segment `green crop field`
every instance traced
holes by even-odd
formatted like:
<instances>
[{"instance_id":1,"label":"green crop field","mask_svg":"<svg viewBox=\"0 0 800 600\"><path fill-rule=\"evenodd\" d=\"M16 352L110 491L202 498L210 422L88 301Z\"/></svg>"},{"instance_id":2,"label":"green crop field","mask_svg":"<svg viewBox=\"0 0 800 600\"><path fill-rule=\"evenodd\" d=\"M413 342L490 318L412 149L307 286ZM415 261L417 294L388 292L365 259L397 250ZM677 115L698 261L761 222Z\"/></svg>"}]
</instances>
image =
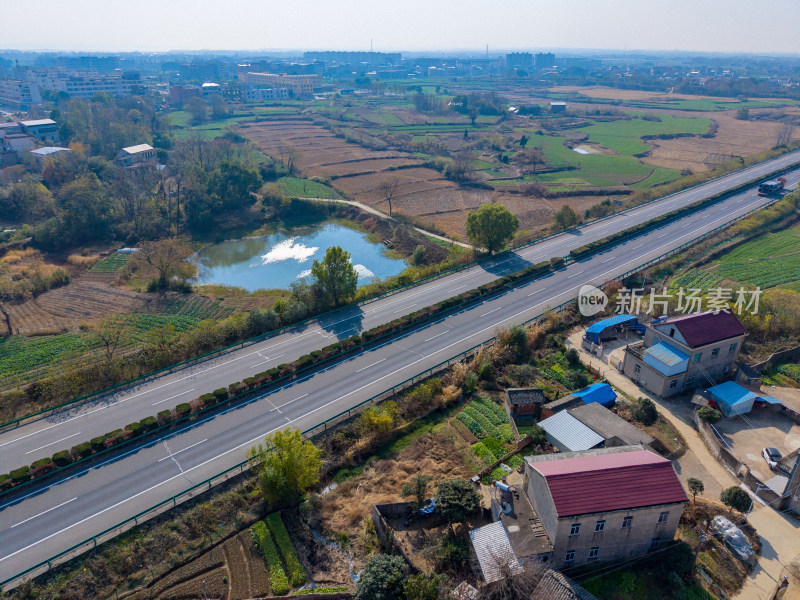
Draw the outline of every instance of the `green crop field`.
<instances>
[{"instance_id":1,"label":"green crop field","mask_svg":"<svg viewBox=\"0 0 800 600\"><path fill-rule=\"evenodd\" d=\"M188 316L202 320L207 319L219 319L227 317L233 312L234 308L224 307L216 301L202 296L192 295L188 295L172 302L166 310L167 314Z\"/></svg>"},{"instance_id":2,"label":"green crop field","mask_svg":"<svg viewBox=\"0 0 800 600\"><path fill-rule=\"evenodd\" d=\"M94 272L114 272L118 271L126 265L130 257L130 253L124 253L116 252L106 257L95 263L90 270Z\"/></svg>"},{"instance_id":3,"label":"green crop field","mask_svg":"<svg viewBox=\"0 0 800 600\"><path fill-rule=\"evenodd\" d=\"M652 121L639 118L628 120L601 122L577 130L587 133L590 141L625 155L633 155L647 151L651 145L641 139L644 136L685 133L692 134L702 134L706 132L710 124L710 119L704 118L687 118L662 115L659 121Z\"/></svg>"},{"instance_id":4,"label":"green crop field","mask_svg":"<svg viewBox=\"0 0 800 600\"><path fill-rule=\"evenodd\" d=\"M706 290L717 285L724 280L737 284L747 284L764 288L779 286L800 291L800 225L781 231L762 235L735 248L719 257L711 266L693 270L675 279L672 287L692 287Z\"/></svg>"},{"instance_id":5,"label":"green crop field","mask_svg":"<svg viewBox=\"0 0 800 600\"><path fill-rule=\"evenodd\" d=\"M288 195L292 197L304 197L330 199L340 199L341 195L334 189L324 184L312 180L293 177L284 177L278 180L279 187Z\"/></svg>"}]
</instances>

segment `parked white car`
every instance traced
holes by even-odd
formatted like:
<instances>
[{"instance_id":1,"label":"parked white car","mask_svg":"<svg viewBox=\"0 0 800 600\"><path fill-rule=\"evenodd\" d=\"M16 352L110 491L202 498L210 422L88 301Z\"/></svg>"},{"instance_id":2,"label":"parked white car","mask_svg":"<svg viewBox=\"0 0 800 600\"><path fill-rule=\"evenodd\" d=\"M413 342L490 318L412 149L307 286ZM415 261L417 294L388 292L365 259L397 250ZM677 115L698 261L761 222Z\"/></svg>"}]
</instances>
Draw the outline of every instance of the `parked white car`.
<instances>
[{"instance_id":1,"label":"parked white car","mask_svg":"<svg viewBox=\"0 0 800 600\"><path fill-rule=\"evenodd\" d=\"M775 469L782 458L781 454L776 448L769 447L762 449L762 455L765 460L769 466L771 470L775 470Z\"/></svg>"}]
</instances>

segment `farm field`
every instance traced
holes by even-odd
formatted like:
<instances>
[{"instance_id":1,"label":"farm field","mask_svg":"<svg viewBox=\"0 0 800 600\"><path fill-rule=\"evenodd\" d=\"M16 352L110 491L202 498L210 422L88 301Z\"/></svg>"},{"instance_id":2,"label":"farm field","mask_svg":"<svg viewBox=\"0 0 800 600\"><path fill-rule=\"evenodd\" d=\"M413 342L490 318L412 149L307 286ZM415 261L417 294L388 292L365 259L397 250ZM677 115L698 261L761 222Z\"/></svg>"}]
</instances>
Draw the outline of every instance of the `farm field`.
<instances>
[{"instance_id":1,"label":"farm field","mask_svg":"<svg viewBox=\"0 0 800 600\"><path fill-rule=\"evenodd\" d=\"M673 287L691 287L707 289L725 284L728 288L737 284L747 284L764 288L779 286L797 290L800 283L800 224L778 232L765 234L743 244L724 254L711 264L690 271L675 278L672 283Z\"/></svg>"},{"instance_id":2,"label":"farm field","mask_svg":"<svg viewBox=\"0 0 800 600\"><path fill-rule=\"evenodd\" d=\"M279 187L290 197L302 197L319 198L338 199L342 197L336 190L322 183L316 181L294 177L284 177L278 180Z\"/></svg>"},{"instance_id":3,"label":"farm field","mask_svg":"<svg viewBox=\"0 0 800 600\"><path fill-rule=\"evenodd\" d=\"M82 331L35 337L19 335L0 338L0 389L8 389L37 379L51 373L57 368L67 368L85 363L98 357L101 347L101 342L93 332ZM184 331L199 322L198 318L182 315L131 314L129 317L130 329L120 347L121 352L146 340L148 332L170 325L175 331Z\"/></svg>"}]
</instances>

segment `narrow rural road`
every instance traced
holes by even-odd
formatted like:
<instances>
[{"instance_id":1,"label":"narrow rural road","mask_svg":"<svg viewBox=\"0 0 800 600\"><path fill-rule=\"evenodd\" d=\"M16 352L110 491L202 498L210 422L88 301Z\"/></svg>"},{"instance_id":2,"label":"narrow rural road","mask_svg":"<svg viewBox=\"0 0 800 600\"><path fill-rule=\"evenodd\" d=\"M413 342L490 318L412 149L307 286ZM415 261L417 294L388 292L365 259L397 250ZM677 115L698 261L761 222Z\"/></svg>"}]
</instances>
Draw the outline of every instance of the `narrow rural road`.
<instances>
[{"instance_id":1,"label":"narrow rural road","mask_svg":"<svg viewBox=\"0 0 800 600\"><path fill-rule=\"evenodd\" d=\"M602 373L610 383L632 397L648 397L655 403L660 413L686 441L688 448L686 453L676 461L680 477L684 484L689 477L696 477L705 483L704 496L717 501L720 491L732 486L740 486L741 482L712 455L699 433L691 424L692 408L687 406L687 399L664 400L646 391L605 362L589 354L581 346L582 330L570 335L567 345L579 351L581 361ZM756 567L747 579L737 598L744 600L769 600L778 582L784 573L784 567L800 554L800 521L766 506L762 501L757 499L749 518L762 541L762 552ZM783 600L800 599L800 589L794 589Z\"/></svg>"}]
</instances>

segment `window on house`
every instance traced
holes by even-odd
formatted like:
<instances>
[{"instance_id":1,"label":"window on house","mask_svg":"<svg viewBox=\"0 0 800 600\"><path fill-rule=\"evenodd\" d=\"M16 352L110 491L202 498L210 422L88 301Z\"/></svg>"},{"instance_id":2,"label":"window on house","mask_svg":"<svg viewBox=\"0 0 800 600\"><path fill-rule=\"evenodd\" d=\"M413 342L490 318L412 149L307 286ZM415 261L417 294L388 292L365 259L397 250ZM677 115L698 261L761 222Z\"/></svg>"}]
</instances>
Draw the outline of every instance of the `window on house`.
<instances>
[{"instance_id":1,"label":"window on house","mask_svg":"<svg viewBox=\"0 0 800 600\"><path fill-rule=\"evenodd\" d=\"M659 547L661 542L660 538L653 538L650 544L649 551L653 551L658 549Z\"/></svg>"},{"instance_id":2,"label":"window on house","mask_svg":"<svg viewBox=\"0 0 800 600\"><path fill-rule=\"evenodd\" d=\"M719 348L715 348L713 349L711 354L712 358L715 358L719 356Z\"/></svg>"},{"instance_id":3,"label":"window on house","mask_svg":"<svg viewBox=\"0 0 800 600\"><path fill-rule=\"evenodd\" d=\"M729 346L729 353L733 353L736 351L737 347L737 343L734 343Z\"/></svg>"},{"instance_id":4,"label":"window on house","mask_svg":"<svg viewBox=\"0 0 800 600\"><path fill-rule=\"evenodd\" d=\"M598 520L596 523L595 528L595 532L603 532L605 528L606 521L604 520Z\"/></svg>"},{"instance_id":5,"label":"window on house","mask_svg":"<svg viewBox=\"0 0 800 600\"><path fill-rule=\"evenodd\" d=\"M570 562L574 561L575 557L575 550L567 550L565 556L565 562Z\"/></svg>"},{"instance_id":6,"label":"window on house","mask_svg":"<svg viewBox=\"0 0 800 600\"><path fill-rule=\"evenodd\" d=\"M596 559L599 555L599 547L592 547L589 552L588 557L590 559Z\"/></svg>"},{"instance_id":7,"label":"window on house","mask_svg":"<svg viewBox=\"0 0 800 600\"><path fill-rule=\"evenodd\" d=\"M694 381L695 377L696 376L692 375L687 378L687 384L692 384Z\"/></svg>"},{"instance_id":8,"label":"window on house","mask_svg":"<svg viewBox=\"0 0 800 600\"><path fill-rule=\"evenodd\" d=\"M581 523L575 523L571 525L570 534L570 536L579 535L581 526Z\"/></svg>"},{"instance_id":9,"label":"window on house","mask_svg":"<svg viewBox=\"0 0 800 600\"><path fill-rule=\"evenodd\" d=\"M675 333L675 329L671 327L669 335L672 338L674 338Z\"/></svg>"},{"instance_id":10,"label":"window on house","mask_svg":"<svg viewBox=\"0 0 800 600\"><path fill-rule=\"evenodd\" d=\"M639 374L641 370L641 365L637 364L636 363L634 370L634 374Z\"/></svg>"},{"instance_id":11,"label":"window on house","mask_svg":"<svg viewBox=\"0 0 800 600\"><path fill-rule=\"evenodd\" d=\"M670 383L669 388L672 389L673 389L677 387L678 380L672 380Z\"/></svg>"},{"instance_id":12,"label":"window on house","mask_svg":"<svg viewBox=\"0 0 800 600\"><path fill-rule=\"evenodd\" d=\"M633 519L633 516L626 516L625 518L624 516L622 523L622 529L631 528Z\"/></svg>"},{"instance_id":13,"label":"window on house","mask_svg":"<svg viewBox=\"0 0 800 600\"><path fill-rule=\"evenodd\" d=\"M695 354L693 359L695 363L699 363L701 359L702 355L702 353L700 352Z\"/></svg>"},{"instance_id":14,"label":"window on house","mask_svg":"<svg viewBox=\"0 0 800 600\"><path fill-rule=\"evenodd\" d=\"M658 523L666 523L668 519L669 512L665 511L660 513L658 519Z\"/></svg>"}]
</instances>

